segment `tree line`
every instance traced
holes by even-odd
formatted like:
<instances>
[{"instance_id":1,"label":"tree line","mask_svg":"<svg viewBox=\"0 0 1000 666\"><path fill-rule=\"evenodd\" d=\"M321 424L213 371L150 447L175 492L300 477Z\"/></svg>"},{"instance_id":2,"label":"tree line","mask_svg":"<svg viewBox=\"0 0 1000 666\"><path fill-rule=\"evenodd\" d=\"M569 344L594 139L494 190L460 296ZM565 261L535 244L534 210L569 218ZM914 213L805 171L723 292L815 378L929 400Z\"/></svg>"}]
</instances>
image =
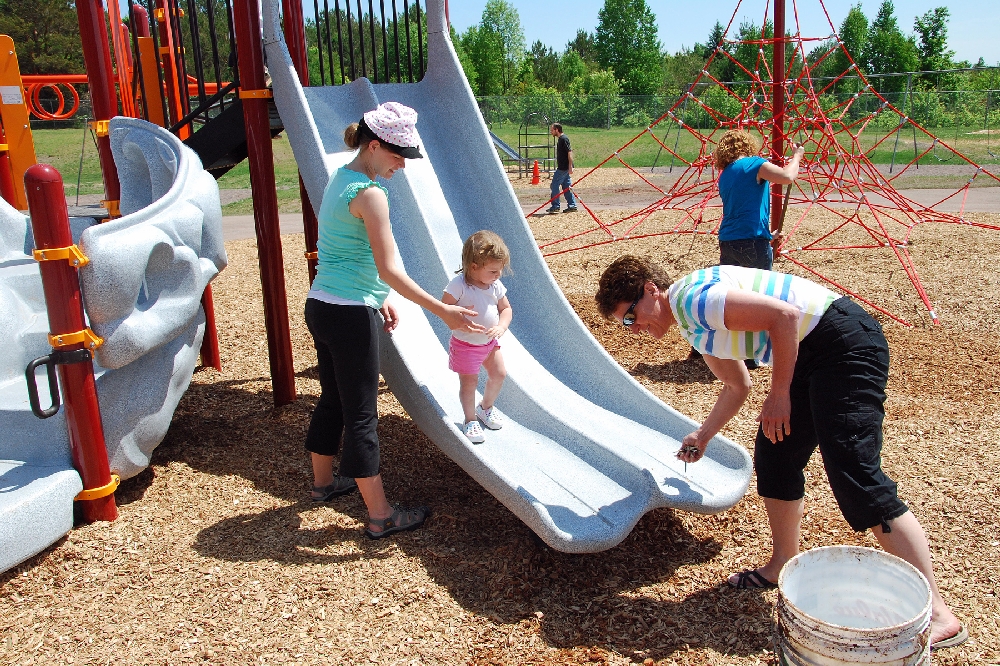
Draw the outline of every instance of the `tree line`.
<instances>
[{"instance_id":1,"label":"tree line","mask_svg":"<svg viewBox=\"0 0 1000 666\"><path fill-rule=\"evenodd\" d=\"M657 37L656 19L646 0L605 0L593 33L581 29L560 53L538 41L527 47L517 11L507 0L488 0L479 23L458 36L453 33L453 40L469 82L479 96L553 93L643 95L676 95L686 90L713 56L708 72L720 82L746 81L757 68L760 43L773 38L773 26L769 20L761 26L747 20L724 40L722 23L716 22L705 40L671 54L664 50ZM884 93L902 92L908 85L926 89L960 85L955 75L921 74L914 78L877 76L905 72L919 72L987 66L981 57L977 63L956 60L948 45L949 8L941 6L913 18L913 33L905 34L892 1L884 0L873 20L867 18L859 5L852 6L838 29L843 49L834 37L809 51L804 59L786 47L790 77L796 77L807 64L813 78L838 77L856 67L859 72L873 76L874 87ZM764 57L769 64L773 47L764 43Z\"/></svg>"}]
</instances>

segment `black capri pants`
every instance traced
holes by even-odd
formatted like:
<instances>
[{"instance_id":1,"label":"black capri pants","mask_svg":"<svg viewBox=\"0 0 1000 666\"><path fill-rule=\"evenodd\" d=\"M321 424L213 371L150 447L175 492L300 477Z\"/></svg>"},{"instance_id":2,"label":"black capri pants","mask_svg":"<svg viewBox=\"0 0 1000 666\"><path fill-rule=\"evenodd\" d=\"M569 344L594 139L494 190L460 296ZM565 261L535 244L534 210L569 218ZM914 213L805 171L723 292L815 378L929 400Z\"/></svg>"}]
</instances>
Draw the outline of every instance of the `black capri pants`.
<instances>
[{"instance_id":1,"label":"black capri pants","mask_svg":"<svg viewBox=\"0 0 1000 666\"><path fill-rule=\"evenodd\" d=\"M306 299L305 319L316 348L321 389L321 395L312 416L305 442L306 451L332 457L340 451L339 475L352 478L370 478L378 475L380 462L377 432L377 397L379 378L379 331L382 325L381 318L372 308L358 305L334 305L314 299Z\"/></svg>"},{"instance_id":2,"label":"black capri pants","mask_svg":"<svg viewBox=\"0 0 1000 666\"><path fill-rule=\"evenodd\" d=\"M816 327L800 343L791 386L791 435L776 443L769 442L759 427L755 445L755 460L759 496L793 502L804 497L804 469L816 447L821 451L824 467L834 495L846 520L855 531L863 531L880 524L888 532L888 521L905 514L908 508L896 495L897 484L881 470L885 391L889 366L889 349L880 325L862 308L846 296L833 302Z\"/></svg>"}]
</instances>

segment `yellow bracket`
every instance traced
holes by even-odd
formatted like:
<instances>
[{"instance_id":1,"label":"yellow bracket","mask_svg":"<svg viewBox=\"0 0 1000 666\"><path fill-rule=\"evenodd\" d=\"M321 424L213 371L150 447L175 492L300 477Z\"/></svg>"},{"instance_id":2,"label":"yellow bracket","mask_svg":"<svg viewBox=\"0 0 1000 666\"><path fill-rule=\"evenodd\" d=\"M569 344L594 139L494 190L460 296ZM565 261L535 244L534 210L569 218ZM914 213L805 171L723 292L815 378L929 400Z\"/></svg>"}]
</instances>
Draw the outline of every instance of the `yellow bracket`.
<instances>
[{"instance_id":1,"label":"yellow bracket","mask_svg":"<svg viewBox=\"0 0 1000 666\"><path fill-rule=\"evenodd\" d=\"M166 14L165 9L156 9L154 13L155 19L159 22L165 22L166 18ZM183 9L179 8L177 10L177 16L182 17L185 15Z\"/></svg>"},{"instance_id":2,"label":"yellow bracket","mask_svg":"<svg viewBox=\"0 0 1000 666\"><path fill-rule=\"evenodd\" d=\"M33 251L33 257L37 262L59 260L67 260L73 266L78 268L87 265L90 260L75 244L70 246L61 248L37 249Z\"/></svg>"},{"instance_id":3,"label":"yellow bracket","mask_svg":"<svg viewBox=\"0 0 1000 666\"><path fill-rule=\"evenodd\" d=\"M109 134L109 120L95 120L90 123L90 127L95 133L97 137L107 137Z\"/></svg>"},{"instance_id":4,"label":"yellow bracket","mask_svg":"<svg viewBox=\"0 0 1000 666\"><path fill-rule=\"evenodd\" d=\"M257 90L250 90L240 89L239 94L239 98L243 99L246 98L260 98L264 99L269 98L273 98L273 91L269 89Z\"/></svg>"},{"instance_id":5,"label":"yellow bracket","mask_svg":"<svg viewBox=\"0 0 1000 666\"><path fill-rule=\"evenodd\" d=\"M114 218L121 217L120 208L120 200L101 200L101 203L109 213L110 217Z\"/></svg>"},{"instance_id":6,"label":"yellow bracket","mask_svg":"<svg viewBox=\"0 0 1000 666\"><path fill-rule=\"evenodd\" d=\"M316 251L309 252L307 251L308 252L304 252L304 257L308 260L318 260L318 252Z\"/></svg>"},{"instance_id":7,"label":"yellow bracket","mask_svg":"<svg viewBox=\"0 0 1000 666\"><path fill-rule=\"evenodd\" d=\"M0 152L8 152L9 150L9 144L3 143L5 144L0 144Z\"/></svg>"},{"instance_id":8,"label":"yellow bracket","mask_svg":"<svg viewBox=\"0 0 1000 666\"><path fill-rule=\"evenodd\" d=\"M48 338L50 346L56 349L77 344L82 343L89 349L95 349L103 344L104 340L92 332L88 327L83 330L74 333L54 334L49 333Z\"/></svg>"},{"instance_id":9,"label":"yellow bracket","mask_svg":"<svg viewBox=\"0 0 1000 666\"><path fill-rule=\"evenodd\" d=\"M110 495L114 493L120 483L120 478L118 474L112 473L110 482L104 486L97 488L82 490L74 499L74 501L82 501L98 499Z\"/></svg>"}]
</instances>

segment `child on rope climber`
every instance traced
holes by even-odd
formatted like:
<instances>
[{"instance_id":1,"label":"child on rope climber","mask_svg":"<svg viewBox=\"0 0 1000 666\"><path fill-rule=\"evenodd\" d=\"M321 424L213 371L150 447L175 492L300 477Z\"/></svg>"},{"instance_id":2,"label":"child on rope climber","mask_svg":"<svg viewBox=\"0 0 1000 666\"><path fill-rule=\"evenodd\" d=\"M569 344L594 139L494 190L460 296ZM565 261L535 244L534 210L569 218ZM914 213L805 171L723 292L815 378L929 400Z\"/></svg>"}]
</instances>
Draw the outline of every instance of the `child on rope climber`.
<instances>
[{"instance_id":1,"label":"child on rope climber","mask_svg":"<svg viewBox=\"0 0 1000 666\"><path fill-rule=\"evenodd\" d=\"M506 295L506 289L499 279L504 272L509 270L510 254L503 240L494 232L483 230L472 234L465 242L462 253L462 268L446 287L442 299L443 303L467 308L480 313L472 320L486 330L480 333L453 330L449 346L449 368L459 374L460 380L459 394L464 413L464 433L473 444L486 441L480 422L492 431L503 427L503 417L494 404L506 377L506 370L498 340L507 331L512 319L512 309ZM488 376L481 403L477 406L475 400L480 367L485 368Z\"/></svg>"}]
</instances>

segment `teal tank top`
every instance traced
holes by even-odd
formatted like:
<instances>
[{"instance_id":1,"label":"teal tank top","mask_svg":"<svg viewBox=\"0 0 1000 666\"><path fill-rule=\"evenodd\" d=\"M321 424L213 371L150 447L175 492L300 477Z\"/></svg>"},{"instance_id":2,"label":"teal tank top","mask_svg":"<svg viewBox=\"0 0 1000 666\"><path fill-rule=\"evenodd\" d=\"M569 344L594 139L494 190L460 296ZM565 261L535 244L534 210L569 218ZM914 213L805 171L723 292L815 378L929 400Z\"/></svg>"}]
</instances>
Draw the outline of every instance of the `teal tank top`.
<instances>
[{"instance_id":1,"label":"teal tank top","mask_svg":"<svg viewBox=\"0 0 1000 666\"><path fill-rule=\"evenodd\" d=\"M362 302L376 310L381 307L388 295L390 288L379 276L363 220L353 216L349 210L349 204L359 192L370 187L377 187L387 192L383 186L371 180L364 174L342 167L334 173L325 189L318 216L318 257L317 272L312 287L342 298Z\"/></svg>"}]
</instances>

